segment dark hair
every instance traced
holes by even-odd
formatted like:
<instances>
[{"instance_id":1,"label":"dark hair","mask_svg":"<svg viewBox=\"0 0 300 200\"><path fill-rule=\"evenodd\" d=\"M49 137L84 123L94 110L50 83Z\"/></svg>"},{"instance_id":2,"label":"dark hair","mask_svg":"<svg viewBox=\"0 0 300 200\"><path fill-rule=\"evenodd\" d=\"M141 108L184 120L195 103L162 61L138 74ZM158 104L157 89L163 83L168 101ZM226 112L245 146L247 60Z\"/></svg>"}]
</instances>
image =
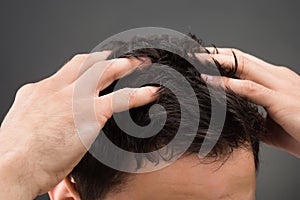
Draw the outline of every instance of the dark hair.
<instances>
[{"instance_id":1,"label":"dark hair","mask_svg":"<svg viewBox=\"0 0 300 200\"><path fill-rule=\"evenodd\" d=\"M149 108L154 104L159 104L164 107L167 114L167 118L162 130L157 134L148 138L138 138L127 134L120 129L113 118L109 119L103 129L104 133L114 144L123 149L134 152L150 152L158 149L166 145L173 139L177 132L180 123L182 122L185 130L176 146L185 144L186 139L190 137L189 128L198 114L189 106L191 102L191 95L186 92L186 88L176 78L172 77L166 73L162 73L151 67L144 67L137 70L126 78L130 79L129 87L136 87L144 79L151 80L148 85L163 85L158 93L159 97L154 103L141 107L130 110L130 114L134 122L141 126L144 126L150 123ZM200 112L200 121L198 124L197 133L186 153L187 154L198 153L208 129L211 118L211 97L221 104L225 98L217 95L211 96L205 82L201 79L199 69L195 69L194 64L200 66L201 72L209 73L212 71L211 66L212 62L200 62L195 58L194 53L199 53L208 54L207 50L200 45L202 43L195 36L190 34L189 36L196 41L198 45L188 45L184 39L172 40L166 36L154 36L150 38L137 37L128 42L120 41L111 43L104 48L113 50L109 59L117 57L148 57L155 63L166 65L183 75L193 89L196 95ZM256 168L258 165L259 140L265 135L265 130L263 117L259 113L257 107L246 100L230 91L226 91L226 119L219 140L207 157L217 160L227 158L234 149L241 148L252 149ZM103 199L108 192L113 191L117 191L122 188L121 184L126 182L130 174L113 169L103 164L96 159L88 152L70 174L74 179L81 199ZM160 44L165 46L169 49L175 49L177 53L173 53L166 50L151 48L145 48L134 50L130 49L133 42L156 45L154 44ZM151 112L151 117L152 123L157 124L161 123L161 119L162 111ZM174 94L174 92L163 86L165 83L172 84L180 96ZM112 92L116 82L100 93L102 95ZM223 76L234 76L232 71L220 71ZM181 109L188 113L188 117L182 120ZM147 157L150 162L159 162L159 158ZM193 63L188 61L184 57L190 57ZM179 104L178 99L180 97L183 103ZM183 58L178 54L185 55ZM141 159L137 161L141 164Z\"/></svg>"}]
</instances>

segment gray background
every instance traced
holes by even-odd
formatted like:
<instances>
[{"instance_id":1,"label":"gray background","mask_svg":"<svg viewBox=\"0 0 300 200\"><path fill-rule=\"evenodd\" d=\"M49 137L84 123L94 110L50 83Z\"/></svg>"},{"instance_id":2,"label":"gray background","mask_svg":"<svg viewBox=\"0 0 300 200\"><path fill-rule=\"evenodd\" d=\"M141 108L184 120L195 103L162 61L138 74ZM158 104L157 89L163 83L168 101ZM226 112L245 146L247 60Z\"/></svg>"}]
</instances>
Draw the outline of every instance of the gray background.
<instances>
[{"instance_id":1,"label":"gray background","mask_svg":"<svg viewBox=\"0 0 300 200\"><path fill-rule=\"evenodd\" d=\"M298 21L300 18L299 1L234 1L156 1L152 0L144 1L96 1L62 0L2 1L0 7L1 40L0 51L1 64L0 81L0 119L2 120L12 103L17 89L25 83L37 81L52 74L73 55L79 52L88 52L101 41L113 34L132 28L148 26L155 26L169 28L185 33L191 31L199 36L208 44L213 43L220 47L225 46L238 48L258 56L270 62L288 66L299 73L300 43L300 29ZM274 200L291 199L300 199L300 160L283 152L263 145L261 156L261 165L257 182L257 199L270 199Z\"/></svg>"}]
</instances>

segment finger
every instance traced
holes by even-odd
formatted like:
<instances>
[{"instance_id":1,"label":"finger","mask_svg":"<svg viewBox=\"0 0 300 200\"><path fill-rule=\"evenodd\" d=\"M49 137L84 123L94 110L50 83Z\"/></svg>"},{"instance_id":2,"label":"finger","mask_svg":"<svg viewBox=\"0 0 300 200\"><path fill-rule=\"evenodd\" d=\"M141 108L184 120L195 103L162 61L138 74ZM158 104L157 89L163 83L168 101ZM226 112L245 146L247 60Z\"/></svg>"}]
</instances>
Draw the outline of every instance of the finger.
<instances>
[{"instance_id":1,"label":"finger","mask_svg":"<svg viewBox=\"0 0 300 200\"><path fill-rule=\"evenodd\" d=\"M238 59L239 57L238 64L239 66L242 59L243 61L243 58L250 63L254 64L263 68L270 74L272 74L277 80L277 81L276 87L281 88L279 87L285 88L286 86L284 85L289 85L292 83L291 82L296 85L300 84L299 83L298 78L299 77L297 74L286 67L277 66L264 61L252 55L248 54L236 49L224 48L218 48L218 53L224 55L230 56L233 57L233 51ZM207 47L208 51L213 53L216 51L214 47ZM227 67L230 68L230 64L229 61ZM222 66L226 68L226 65ZM281 81L279 85L278 81Z\"/></svg>"},{"instance_id":2,"label":"finger","mask_svg":"<svg viewBox=\"0 0 300 200\"><path fill-rule=\"evenodd\" d=\"M103 125L112 115L115 112L119 112L133 108L142 106L150 103L154 101L157 97L157 92L159 89L158 87L146 86L147 87L135 88L127 88L121 89L109 94L96 98L96 103L95 105L97 118L99 122Z\"/></svg>"},{"instance_id":3,"label":"finger","mask_svg":"<svg viewBox=\"0 0 300 200\"><path fill-rule=\"evenodd\" d=\"M250 54L243 52L237 49L231 48L220 48L210 47L206 47L206 49L210 52L214 54L216 52L216 48L218 52L217 54L227 55L229 56L233 56L233 52L235 53L237 57L242 56L243 56L250 60L259 64L263 67L273 67L275 66L271 64Z\"/></svg>"},{"instance_id":4,"label":"finger","mask_svg":"<svg viewBox=\"0 0 300 200\"><path fill-rule=\"evenodd\" d=\"M64 85L69 84L73 82L92 66L97 62L106 60L107 58L111 53L111 51L104 51L100 52L96 52L89 54L79 54L75 56L57 72L53 75L53 78L60 83Z\"/></svg>"},{"instance_id":5,"label":"finger","mask_svg":"<svg viewBox=\"0 0 300 200\"><path fill-rule=\"evenodd\" d=\"M96 95L101 90L105 88L109 85L115 80L119 79L135 70L136 68L151 64L150 59L146 58L137 59L133 58L121 58L105 61L101 61L96 63L91 67L76 81L76 85L88 92L94 92Z\"/></svg>"},{"instance_id":6,"label":"finger","mask_svg":"<svg viewBox=\"0 0 300 200\"><path fill-rule=\"evenodd\" d=\"M122 58L113 60L108 64L99 81L97 89L97 93L108 86L114 81L120 79L125 76L131 73L138 68L147 66L151 64L151 60L145 57L137 59L135 58ZM95 68L96 74L98 71L98 66L95 65L94 70Z\"/></svg>"},{"instance_id":7,"label":"finger","mask_svg":"<svg viewBox=\"0 0 300 200\"><path fill-rule=\"evenodd\" d=\"M201 74L202 79L207 83L211 85L218 86L220 86L241 96L256 104L260 105L266 108L267 109L269 108L278 101L278 97L273 90L270 89L254 82L253 81L245 80L234 79L226 77L208 76L210 75Z\"/></svg>"},{"instance_id":8,"label":"finger","mask_svg":"<svg viewBox=\"0 0 300 200\"><path fill-rule=\"evenodd\" d=\"M266 87L272 88L278 84L280 80L275 76L263 67L255 62L253 62L247 58L239 56L237 56L237 67L236 71L235 76L241 78L241 79L245 79L253 81ZM229 56L227 55L217 54L212 55L212 56L216 61L220 63L221 67L230 69L234 67L236 64L236 62L233 55Z\"/></svg>"}]
</instances>

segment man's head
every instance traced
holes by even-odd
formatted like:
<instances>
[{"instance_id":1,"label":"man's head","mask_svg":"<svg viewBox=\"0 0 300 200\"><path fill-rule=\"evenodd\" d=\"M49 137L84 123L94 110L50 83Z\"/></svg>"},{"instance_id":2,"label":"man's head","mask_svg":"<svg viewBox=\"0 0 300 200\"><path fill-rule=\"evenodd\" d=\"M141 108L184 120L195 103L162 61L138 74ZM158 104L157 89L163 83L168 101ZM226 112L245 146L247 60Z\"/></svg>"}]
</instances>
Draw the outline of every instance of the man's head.
<instances>
[{"instance_id":1,"label":"man's head","mask_svg":"<svg viewBox=\"0 0 300 200\"><path fill-rule=\"evenodd\" d=\"M224 103L224 96L218 95L211 96L206 84L201 78L198 70L194 68L192 64L182 57L178 55L165 50L150 48L131 50L131 42L114 42L106 49L113 49L110 58L119 57L137 58L146 57L150 58L152 62L166 65L180 73L188 81L196 96L200 113L200 121L196 120L198 115L191 105L193 96L186 90L185 86L167 71L163 73L155 68L150 67L140 68L125 78L129 83L128 87L136 87L144 79L150 80L147 85L158 85L162 86L158 93L157 101L151 104L130 110L130 114L133 121L140 126L147 126L150 122L155 126L159 126L163 120L163 114L167 114L166 122L158 133L152 137L142 138L134 137L126 133L119 128L114 118L110 118L103 129L105 135L117 146L128 151L140 153L145 153L157 150L169 144L177 133L179 126L183 126L184 131L180 134L179 139L173 146L167 154L160 157L137 157L136 161L139 168L145 167L145 162L159 163L161 159L170 160L175 153L175 149L185 145L193 136L192 143L182 157L169 166L157 171L139 174L130 174L113 169L101 163L88 152L64 181L69 191L77 191L81 199L197 199L253 199L255 192L255 174L258 164L259 141L263 136L265 132L262 116L258 112L256 107L244 99L230 91L226 91L226 117L219 140L206 158L199 158L198 153L206 135L211 121L212 112L211 105L212 99L220 104ZM172 41L165 37L155 37L151 39L138 38L133 42L140 42L166 45L170 48L183 44L181 40ZM207 53L203 47L194 47L190 48L183 48L181 53L191 58L196 64L198 62L193 53ZM99 93L103 95L112 92L116 82ZM154 103L164 107L164 111L160 110L148 111ZM97 140L100 151L109 155L109 152L105 152L105 145ZM199 61L203 71L210 71L209 65ZM191 127L197 122L197 132L195 138L191 131ZM169 84L176 88L176 94L164 86ZM221 70L221 75L233 76L232 72L225 72ZM62 191L53 190L50 194L54 197ZM182 116L182 111L188 114ZM119 54L125 50L126 54ZM191 37L200 43L195 37ZM215 133L210 134L212 138Z\"/></svg>"}]
</instances>

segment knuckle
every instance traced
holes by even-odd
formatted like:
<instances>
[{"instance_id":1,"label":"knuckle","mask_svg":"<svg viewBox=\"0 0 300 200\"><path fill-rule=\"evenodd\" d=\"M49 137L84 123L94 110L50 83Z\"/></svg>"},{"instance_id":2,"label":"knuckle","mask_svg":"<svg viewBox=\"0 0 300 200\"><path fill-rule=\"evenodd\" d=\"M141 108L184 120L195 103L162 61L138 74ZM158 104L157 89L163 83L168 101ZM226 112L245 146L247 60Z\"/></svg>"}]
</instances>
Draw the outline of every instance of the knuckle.
<instances>
[{"instance_id":1,"label":"knuckle","mask_svg":"<svg viewBox=\"0 0 300 200\"><path fill-rule=\"evenodd\" d=\"M75 62L78 63L82 63L83 62L88 58L89 54L77 54L70 60Z\"/></svg>"},{"instance_id":2,"label":"knuckle","mask_svg":"<svg viewBox=\"0 0 300 200\"><path fill-rule=\"evenodd\" d=\"M257 86L254 82L246 80L243 84L242 89L247 93L252 93L257 91Z\"/></svg>"},{"instance_id":3,"label":"knuckle","mask_svg":"<svg viewBox=\"0 0 300 200\"><path fill-rule=\"evenodd\" d=\"M135 90L131 91L133 90L131 90L129 101L131 107L135 105L136 103L137 98Z\"/></svg>"},{"instance_id":4,"label":"knuckle","mask_svg":"<svg viewBox=\"0 0 300 200\"><path fill-rule=\"evenodd\" d=\"M135 58L121 58L121 60L120 60L124 66L136 66L141 64L141 61L139 59Z\"/></svg>"},{"instance_id":5,"label":"knuckle","mask_svg":"<svg viewBox=\"0 0 300 200\"><path fill-rule=\"evenodd\" d=\"M284 66L280 66L279 69L283 72L288 73L292 72L289 68Z\"/></svg>"},{"instance_id":6,"label":"knuckle","mask_svg":"<svg viewBox=\"0 0 300 200\"><path fill-rule=\"evenodd\" d=\"M34 83L28 83L20 87L18 91L19 93L22 92L29 91L33 89L35 85Z\"/></svg>"},{"instance_id":7,"label":"knuckle","mask_svg":"<svg viewBox=\"0 0 300 200\"><path fill-rule=\"evenodd\" d=\"M262 92L268 96L273 96L271 95L275 96L275 91L264 87L262 90Z\"/></svg>"},{"instance_id":8,"label":"knuckle","mask_svg":"<svg viewBox=\"0 0 300 200\"><path fill-rule=\"evenodd\" d=\"M113 93L111 94L113 94L113 98L116 98L117 102L119 100L126 100L126 99L130 100L134 94L133 90L130 88L126 88L128 87L120 89L119 90Z\"/></svg>"},{"instance_id":9,"label":"knuckle","mask_svg":"<svg viewBox=\"0 0 300 200\"><path fill-rule=\"evenodd\" d=\"M245 62L245 58L244 54L241 50L233 48L232 51L235 53L239 64L243 64Z\"/></svg>"},{"instance_id":10,"label":"knuckle","mask_svg":"<svg viewBox=\"0 0 300 200\"><path fill-rule=\"evenodd\" d=\"M238 56L239 55L243 55L243 52L241 50L234 48L230 49Z\"/></svg>"},{"instance_id":11,"label":"knuckle","mask_svg":"<svg viewBox=\"0 0 300 200\"><path fill-rule=\"evenodd\" d=\"M116 64L112 63L108 63L108 65L107 65L105 70L105 74L108 74L111 78L111 79L115 80L118 79L119 75L119 72L116 67L113 66Z\"/></svg>"},{"instance_id":12,"label":"knuckle","mask_svg":"<svg viewBox=\"0 0 300 200\"><path fill-rule=\"evenodd\" d=\"M250 64L250 62L248 58L243 54L239 54L237 55L238 67L238 73L237 71L238 76L242 79L245 79L247 76L249 72L249 68L247 66L251 65Z\"/></svg>"},{"instance_id":13,"label":"knuckle","mask_svg":"<svg viewBox=\"0 0 300 200\"><path fill-rule=\"evenodd\" d=\"M134 59L124 58L120 58L120 60L119 58L115 64L119 65L126 66L134 65Z\"/></svg>"},{"instance_id":14,"label":"knuckle","mask_svg":"<svg viewBox=\"0 0 300 200\"><path fill-rule=\"evenodd\" d=\"M128 102L130 106L130 107L134 105L136 101L136 90L131 88L126 87L119 90L119 94L118 98L124 100L124 102Z\"/></svg>"},{"instance_id":15,"label":"knuckle","mask_svg":"<svg viewBox=\"0 0 300 200\"><path fill-rule=\"evenodd\" d=\"M242 66L244 65L246 60L243 54L237 53L239 54L236 54L239 65L243 65Z\"/></svg>"},{"instance_id":16,"label":"knuckle","mask_svg":"<svg viewBox=\"0 0 300 200\"><path fill-rule=\"evenodd\" d=\"M226 77L222 77L220 78L216 78L215 81L217 84L218 85L220 85L226 88L228 88L229 87L231 82L229 81L232 81L228 78Z\"/></svg>"},{"instance_id":17,"label":"knuckle","mask_svg":"<svg viewBox=\"0 0 300 200\"><path fill-rule=\"evenodd\" d=\"M106 113L103 113L99 115L98 114L97 119L99 124L103 125L107 122L110 117L111 119L111 114L109 113L110 114Z\"/></svg>"},{"instance_id":18,"label":"knuckle","mask_svg":"<svg viewBox=\"0 0 300 200\"><path fill-rule=\"evenodd\" d=\"M35 86L35 84L31 83L27 83L29 84L26 84L22 86L18 89L16 93L16 97L17 97L28 94L34 90Z\"/></svg>"},{"instance_id":19,"label":"knuckle","mask_svg":"<svg viewBox=\"0 0 300 200\"><path fill-rule=\"evenodd\" d=\"M55 79L54 81L53 77L49 77L45 79L44 79L37 83L37 87L35 88L39 91L48 90L53 90L55 87L54 88L55 84Z\"/></svg>"}]
</instances>

